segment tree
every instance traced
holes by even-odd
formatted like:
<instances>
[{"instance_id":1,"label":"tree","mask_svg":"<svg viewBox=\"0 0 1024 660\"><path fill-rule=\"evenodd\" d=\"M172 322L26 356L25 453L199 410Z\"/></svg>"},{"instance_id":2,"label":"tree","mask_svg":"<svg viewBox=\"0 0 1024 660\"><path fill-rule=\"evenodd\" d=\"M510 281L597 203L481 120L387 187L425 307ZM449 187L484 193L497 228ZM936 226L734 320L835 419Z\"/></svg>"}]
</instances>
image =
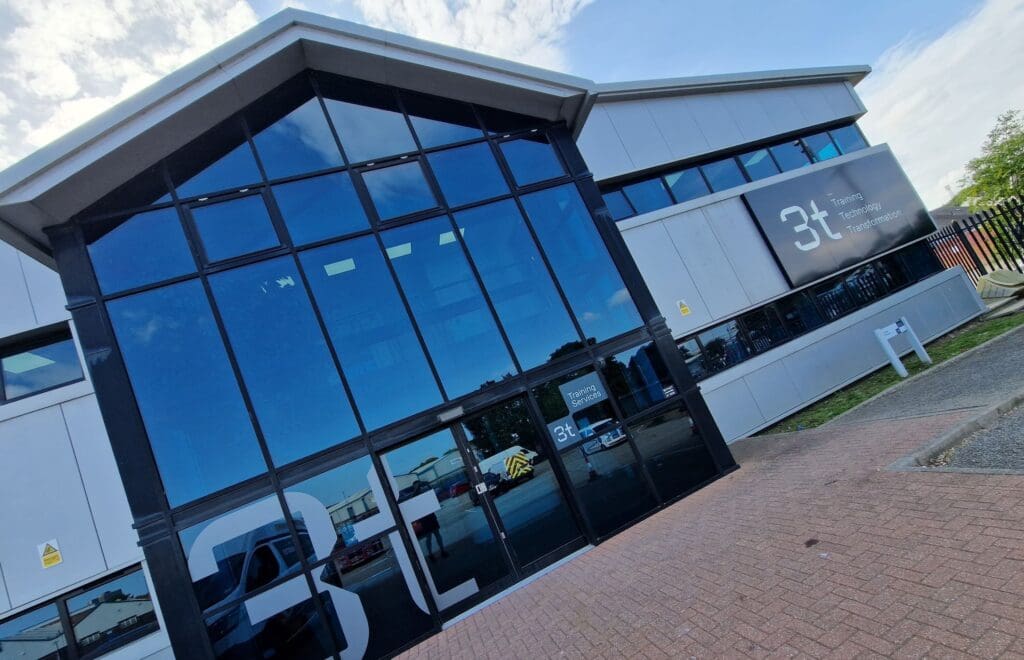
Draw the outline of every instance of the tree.
<instances>
[{"instance_id":1,"label":"tree","mask_svg":"<svg viewBox=\"0 0 1024 660\"><path fill-rule=\"evenodd\" d=\"M954 198L953 203L969 205L973 210L989 207L1014 196L1024 197L1024 115L1021 111L1009 110L998 117L995 126L990 132L982 148L982 154L967 163L965 176L960 181L962 189Z\"/></svg>"}]
</instances>

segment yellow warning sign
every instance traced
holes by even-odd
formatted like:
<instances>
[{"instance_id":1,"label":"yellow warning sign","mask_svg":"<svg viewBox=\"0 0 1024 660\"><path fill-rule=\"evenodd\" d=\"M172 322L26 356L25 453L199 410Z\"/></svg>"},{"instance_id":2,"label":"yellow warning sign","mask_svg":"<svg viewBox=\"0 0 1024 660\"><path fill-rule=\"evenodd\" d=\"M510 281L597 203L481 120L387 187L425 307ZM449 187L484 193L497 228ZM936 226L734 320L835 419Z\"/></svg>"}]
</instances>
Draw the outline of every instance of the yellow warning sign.
<instances>
[{"instance_id":1,"label":"yellow warning sign","mask_svg":"<svg viewBox=\"0 0 1024 660\"><path fill-rule=\"evenodd\" d=\"M42 566L45 569L53 567L62 563L63 559L56 538L37 546Z\"/></svg>"},{"instance_id":2,"label":"yellow warning sign","mask_svg":"<svg viewBox=\"0 0 1024 660\"><path fill-rule=\"evenodd\" d=\"M686 316L690 314L691 310L684 300L678 300L677 303L681 316Z\"/></svg>"},{"instance_id":3,"label":"yellow warning sign","mask_svg":"<svg viewBox=\"0 0 1024 660\"><path fill-rule=\"evenodd\" d=\"M505 458L504 463L507 473L511 479L515 479L533 472L533 467L525 456L521 453L517 453Z\"/></svg>"}]
</instances>

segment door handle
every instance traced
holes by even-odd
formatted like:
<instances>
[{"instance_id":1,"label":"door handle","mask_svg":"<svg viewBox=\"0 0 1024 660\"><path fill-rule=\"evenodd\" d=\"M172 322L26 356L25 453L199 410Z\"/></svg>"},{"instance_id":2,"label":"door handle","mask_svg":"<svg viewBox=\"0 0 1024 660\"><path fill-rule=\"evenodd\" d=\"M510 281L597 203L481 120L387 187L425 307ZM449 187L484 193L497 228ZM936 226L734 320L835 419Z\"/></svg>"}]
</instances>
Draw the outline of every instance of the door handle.
<instances>
[{"instance_id":1,"label":"door handle","mask_svg":"<svg viewBox=\"0 0 1024 660\"><path fill-rule=\"evenodd\" d=\"M475 490L477 494L485 494L488 490L487 484L482 482L475 485Z\"/></svg>"}]
</instances>

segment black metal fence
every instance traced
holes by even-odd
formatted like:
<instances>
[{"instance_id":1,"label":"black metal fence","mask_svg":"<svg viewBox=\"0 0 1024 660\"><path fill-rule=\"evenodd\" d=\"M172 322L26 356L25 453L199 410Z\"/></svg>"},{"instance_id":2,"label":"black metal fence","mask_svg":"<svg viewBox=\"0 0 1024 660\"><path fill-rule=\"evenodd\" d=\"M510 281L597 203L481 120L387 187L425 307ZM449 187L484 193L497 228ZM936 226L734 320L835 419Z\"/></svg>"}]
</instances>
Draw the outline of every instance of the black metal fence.
<instances>
[{"instance_id":1,"label":"black metal fence","mask_svg":"<svg viewBox=\"0 0 1024 660\"><path fill-rule=\"evenodd\" d=\"M962 266L975 284L982 275L1001 269L1024 273L1024 202L1018 199L1012 199L964 219L957 221L931 235L927 240L934 253L946 268Z\"/></svg>"}]
</instances>

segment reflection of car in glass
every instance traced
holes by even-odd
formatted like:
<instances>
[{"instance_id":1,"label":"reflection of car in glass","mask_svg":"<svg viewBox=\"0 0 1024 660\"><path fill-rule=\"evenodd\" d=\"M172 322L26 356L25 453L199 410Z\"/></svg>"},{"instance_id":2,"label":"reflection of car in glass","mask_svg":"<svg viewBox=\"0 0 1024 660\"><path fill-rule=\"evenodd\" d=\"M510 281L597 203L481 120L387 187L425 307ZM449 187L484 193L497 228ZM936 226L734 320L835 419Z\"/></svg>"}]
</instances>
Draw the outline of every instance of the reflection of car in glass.
<instances>
[{"instance_id":1,"label":"reflection of car in glass","mask_svg":"<svg viewBox=\"0 0 1024 660\"><path fill-rule=\"evenodd\" d=\"M584 454L592 454L615 446L626 440L626 435L621 425L615 420L611 418L606 418L579 429L580 435L588 441L583 443L582 448Z\"/></svg>"},{"instance_id":2,"label":"reflection of car in glass","mask_svg":"<svg viewBox=\"0 0 1024 660\"><path fill-rule=\"evenodd\" d=\"M455 498L462 494L470 491L470 485L468 480L461 480L449 486L449 498Z\"/></svg>"},{"instance_id":3,"label":"reflection of car in glass","mask_svg":"<svg viewBox=\"0 0 1024 660\"><path fill-rule=\"evenodd\" d=\"M418 495L425 492L431 488L430 484L420 479L417 475L411 474L401 474L394 477L399 490L397 499L401 500Z\"/></svg>"}]
</instances>

